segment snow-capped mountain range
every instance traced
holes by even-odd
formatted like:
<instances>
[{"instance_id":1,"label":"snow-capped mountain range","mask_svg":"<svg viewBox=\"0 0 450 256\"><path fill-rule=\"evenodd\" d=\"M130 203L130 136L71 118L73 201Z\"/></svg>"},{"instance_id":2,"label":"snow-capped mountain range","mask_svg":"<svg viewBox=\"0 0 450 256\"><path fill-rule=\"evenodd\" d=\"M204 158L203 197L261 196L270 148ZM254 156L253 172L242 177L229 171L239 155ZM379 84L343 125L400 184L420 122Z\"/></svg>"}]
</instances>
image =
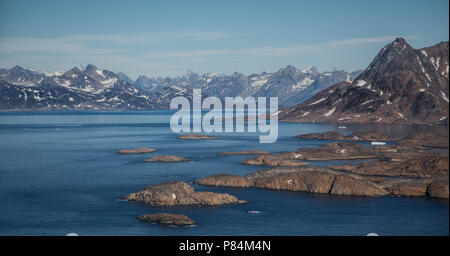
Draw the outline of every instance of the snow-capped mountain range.
<instances>
[{"instance_id":1,"label":"snow-capped mountain range","mask_svg":"<svg viewBox=\"0 0 450 256\"><path fill-rule=\"evenodd\" d=\"M248 76L236 72L230 75L211 73L201 75L188 71L186 75L173 78L168 77L150 78L141 75L134 83L137 87L150 92L156 91L166 87L191 90L195 88L202 88L202 94L206 96L215 96L220 98L241 96L242 97L254 96L263 97L278 97L280 106L291 106L302 102L312 97L315 93L336 83L344 80L351 81L362 71L348 73L342 70L335 69L330 72L319 73L315 67L310 67L302 71L291 65L289 65L274 73L263 72L259 74L252 74Z\"/></svg>"},{"instance_id":2,"label":"snow-capped mountain range","mask_svg":"<svg viewBox=\"0 0 450 256\"><path fill-rule=\"evenodd\" d=\"M120 79L115 73L105 70L100 70L93 65L88 65L83 71L76 67L64 73L50 74L41 73L16 66L10 69L0 69L0 109L5 110L45 110L50 109L55 110L74 109L85 110L89 109L96 110L124 110L165 109L169 99L165 95L177 95L178 91L168 88L159 92L150 93L140 89L135 86Z\"/></svg>"},{"instance_id":3,"label":"snow-capped mountain range","mask_svg":"<svg viewBox=\"0 0 450 256\"><path fill-rule=\"evenodd\" d=\"M304 103L281 110L279 114L280 119L286 121L309 122L358 123L395 123L448 124L449 110L449 42L442 42L436 45L420 49L414 49L402 38L397 38L396 40L382 48L370 64L353 82L345 81L336 84L322 91Z\"/></svg>"},{"instance_id":4,"label":"snow-capped mountain range","mask_svg":"<svg viewBox=\"0 0 450 256\"><path fill-rule=\"evenodd\" d=\"M106 70L101 70L89 63L84 69L75 67L65 72L42 73L17 66L10 69L0 69L0 110L66 109L93 110L135 110L168 109L171 99L177 96L184 96L191 98L193 88L200 88L204 97L215 96L220 98L242 96L279 97L280 106L287 106L300 103L310 98L319 91L341 81L352 81L360 72L348 73L342 70L335 69L330 72L320 73L313 67L302 70L290 65L274 73L253 74L248 76L236 72L230 75L210 73L200 75L189 71L183 76L172 78L168 77L149 78L145 76L140 76L134 81L122 72L116 73Z\"/></svg>"}]
</instances>

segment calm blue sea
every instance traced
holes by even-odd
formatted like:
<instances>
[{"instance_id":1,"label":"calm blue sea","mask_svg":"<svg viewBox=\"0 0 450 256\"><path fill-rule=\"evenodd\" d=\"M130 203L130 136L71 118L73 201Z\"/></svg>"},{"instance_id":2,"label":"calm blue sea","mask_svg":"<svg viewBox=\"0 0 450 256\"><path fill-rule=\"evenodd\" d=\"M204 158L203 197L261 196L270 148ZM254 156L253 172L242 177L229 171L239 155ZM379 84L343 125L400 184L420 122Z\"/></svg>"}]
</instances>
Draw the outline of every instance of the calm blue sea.
<instances>
[{"instance_id":1,"label":"calm blue sea","mask_svg":"<svg viewBox=\"0 0 450 256\"><path fill-rule=\"evenodd\" d=\"M449 201L424 198L387 197L379 198L349 197L253 189L216 188L195 186L198 190L230 193L250 202L246 205L211 207L155 207L119 200L122 196L165 181L180 180L191 182L198 178L219 173L246 174L260 168L239 163L249 156L217 156L219 152L256 149L277 152L305 147L315 147L329 142L292 138L300 133L321 132L335 130L348 134L356 130L380 130L393 135L404 135L414 131L428 131L445 132L445 128L426 126L346 125L340 128L336 125L316 124L279 123L279 140L272 144L259 144L257 134L218 134L224 140L194 141L177 140L168 123L171 111L149 111L145 112L36 112L0 113L0 235L64 235L73 232L83 235L294 235L363 235L374 232L380 235L449 235ZM178 228L138 222L136 216L159 212L184 213L197 222L196 227ZM173 163L157 163L141 162L146 158L159 154L171 154L189 157L193 162ZM159 149L155 153L143 155L117 155L116 150L136 147L149 147ZM259 211L259 214L249 214L248 211ZM313 164L326 165L331 162Z\"/></svg>"}]
</instances>

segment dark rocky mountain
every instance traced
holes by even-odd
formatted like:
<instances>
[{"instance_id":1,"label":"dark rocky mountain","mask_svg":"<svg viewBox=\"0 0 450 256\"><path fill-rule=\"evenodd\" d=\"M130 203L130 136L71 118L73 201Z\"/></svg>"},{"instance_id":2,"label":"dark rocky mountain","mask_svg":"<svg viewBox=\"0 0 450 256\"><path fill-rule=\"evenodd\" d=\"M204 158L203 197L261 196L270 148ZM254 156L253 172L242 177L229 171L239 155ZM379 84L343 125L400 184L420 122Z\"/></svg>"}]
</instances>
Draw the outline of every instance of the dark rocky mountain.
<instances>
[{"instance_id":1,"label":"dark rocky mountain","mask_svg":"<svg viewBox=\"0 0 450 256\"><path fill-rule=\"evenodd\" d=\"M368 123L448 123L449 99L449 60L448 41L433 46L420 49L413 49L403 38L398 38L383 48L366 69L353 82L343 81L319 92L316 96L299 105L282 109L279 115L280 120L300 122Z\"/></svg>"}]
</instances>

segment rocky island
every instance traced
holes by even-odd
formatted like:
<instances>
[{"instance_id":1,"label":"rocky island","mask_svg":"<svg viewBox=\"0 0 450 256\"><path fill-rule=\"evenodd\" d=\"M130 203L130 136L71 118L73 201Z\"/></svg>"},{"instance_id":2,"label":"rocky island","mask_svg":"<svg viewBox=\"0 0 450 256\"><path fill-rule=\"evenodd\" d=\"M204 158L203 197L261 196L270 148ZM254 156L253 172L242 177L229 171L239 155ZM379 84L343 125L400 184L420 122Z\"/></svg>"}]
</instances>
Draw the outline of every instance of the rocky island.
<instances>
[{"instance_id":1,"label":"rocky island","mask_svg":"<svg viewBox=\"0 0 450 256\"><path fill-rule=\"evenodd\" d=\"M253 187L267 189L306 192L336 195L359 196L385 196L389 195L408 196L427 196L437 198L448 199L448 176L436 176L429 178L420 179L414 178L392 177L379 179L366 175L359 175L331 170L327 168L309 166L305 167L279 168L268 169L251 173L245 176L219 174L196 180L195 182L200 185L231 187Z\"/></svg>"},{"instance_id":2,"label":"rocky island","mask_svg":"<svg viewBox=\"0 0 450 256\"><path fill-rule=\"evenodd\" d=\"M191 219L185 215L179 214L161 213L157 213L159 214L150 214L142 215L138 217L138 220L147 222L152 223L158 223L163 225L176 226L190 226L195 225L195 222Z\"/></svg>"},{"instance_id":3,"label":"rocky island","mask_svg":"<svg viewBox=\"0 0 450 256\"><path fill-rule=\"evenodd\" d=\"M157 185L151 186L141 191L127 195L123 199L130 201L142 202L154 206L166 206L187 205L210 206L215 206L231 204L243 204L247 201L237 199L234 195L209 192L200 192L194 191L194 188L185 182L181 181L170 181Z\"/></svg>"},{"instance_id":4,"label":"rocky island","mask_svg":"<svg viewBox=\"0 0 450 256\"><path fill-rule=\"evenodd\" d=\"M156 149L150 148L137 148L135 149L123 149L116 152L119 154L136 154L149 153L156 152Z\"/></svg>"},{"instance_id":5,"label":"rocky island","mask_svg":"<svg viewBox=\"0 0 450 256\"><path fill-rule=\"evenodd\" d=\"M158 155L160 156L155 156L145 160L142 161L147 162L181 162L188 161L190 160L184 157L167 155Z\"/></svg>"},{"instance_id":6,"label":"rocky island","mask_svg":"<svg viewBox=\"0 0 450 256\"><path fill-rule=\"evenodd\" d=\"M331 165L328 167L334 170L345 171L361 175L384 176L418 177L423 178L449 174L449 161L448 157L440 156L423 156L419 158L405 159L383 159L357 164L359 165L352 165L348 164L339 166L335 165Z\"/></svg>"},{"instance_id":7,"label":"rocky island","mask_svg":"<svg viewBox=\"0 0 450 256\"><path fill-rule=\"evenodd\" d=\"M275 167L277 166L281 167L294 166L301 166L308 165L307 163L299 161L294 158L295 159L290 159L290 157L286 157L286 154L264 154L258 156L254 158L249 158L242 161L242 164L247 165L262 165Z\"/></svg>"},{"instance_id":8,"label":"rocky island","mask_svg":"<svg viewBox=\"0 0 450 256\"><path fill-rule=\"evenodd\" d=\"M214 175L196 180L197 184L201 185L227 187L240 187L244 188L253 187L267 189L354 196L427 196L433 198L449 199L449 164L448 151L429 151L422 149L426 146L446 147L445 135L416 134L406 137L397 144L385 145L365 146L352 141L334 142L315 148L301 148L293 152L282 152L278 154L265 154L244 160L243 164L263 165L276 167L250 173L246 176L223 174ZM351 159L374 159L370 161L357 164L331 165L327 168L307 165L299 160L316 161L339 160L348 160ZM352 136L356 135L360 138L377 140L381 138L373 133L368 136L353 132ZM339 133L327 133L325 137L339 138Z\"/></svg>"},{"instance_id":9,"label":"rocky island","mask_svg":"<svg viewBox=\"0 0 450 256\"><path fill-rule=\"evenodd\" d=\"M361 141L368 141L372 142L379 141L394 141L399 139L397 138L390 137L381 133L375 132L364 132L356 131L350 135L344 136L339 132L333 131L329 131L331 132L305 134L297 135L296 138L309 139L332 140L338 140Z\"/></svg>"}]
</instances>

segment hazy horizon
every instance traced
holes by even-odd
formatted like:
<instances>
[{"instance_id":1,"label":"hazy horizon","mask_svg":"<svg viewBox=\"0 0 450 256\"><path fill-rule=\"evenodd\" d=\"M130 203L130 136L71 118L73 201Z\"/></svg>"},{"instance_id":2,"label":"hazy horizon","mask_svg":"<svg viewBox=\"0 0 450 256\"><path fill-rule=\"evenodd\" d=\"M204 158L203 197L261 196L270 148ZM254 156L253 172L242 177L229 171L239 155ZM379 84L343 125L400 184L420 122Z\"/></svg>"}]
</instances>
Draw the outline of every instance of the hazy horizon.
<instances>
[{"instance_id":1,"label":"hazy horizon","mask_svg":"<svg viewBox=\"0 0 450 256\"><path fill-rule=\"evenodd\" d=\"M151 77L173 77L183 75L189 70L198 73L211 73L230 74L236 71L247 75L264 72L272 73L290 64L302 69L313 65L320 71L330 71L335 67L350 72L365 68L382 47L397 37L403 37L416 49L436 44L442 41L448 41L448 1L381 1L361 3L357 1L280 1L276 3L265 1L247 1L243 3L236 1L219 2L197 1L193 2L169 1L135 1L131 2L115 1L16 1L2 0L0 4L0 66L7 68L17 65L45 72L64 71L75 66L93 64L102 69L125 73L134 80L140 75Z\"/></svg>"}]
</instances>

